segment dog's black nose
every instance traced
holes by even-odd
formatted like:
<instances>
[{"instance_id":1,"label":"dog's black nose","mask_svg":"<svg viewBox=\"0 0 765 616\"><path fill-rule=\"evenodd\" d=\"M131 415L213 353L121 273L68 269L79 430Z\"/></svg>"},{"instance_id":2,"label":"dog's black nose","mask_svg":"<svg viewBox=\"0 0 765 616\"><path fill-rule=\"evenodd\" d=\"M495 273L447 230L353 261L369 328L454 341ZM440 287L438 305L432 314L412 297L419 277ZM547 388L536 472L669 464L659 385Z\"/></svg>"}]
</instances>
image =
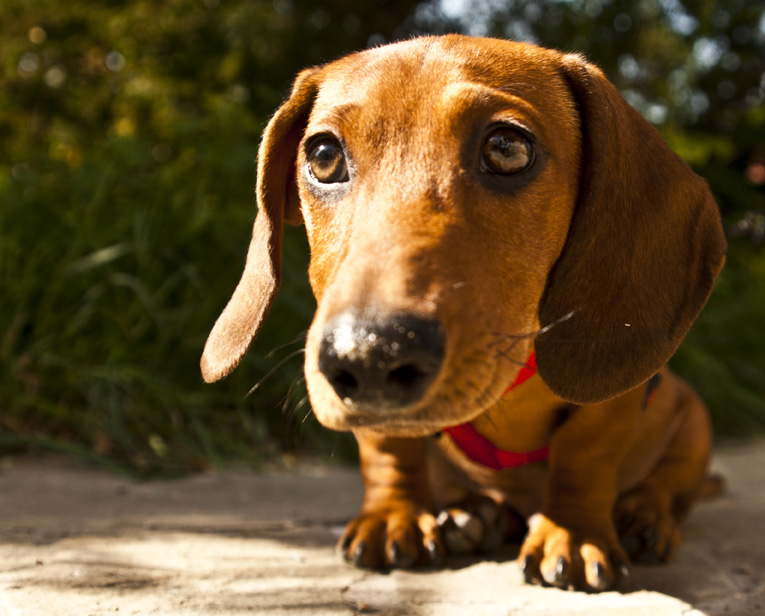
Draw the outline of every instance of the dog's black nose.
<instances>
[{"instance_id":1,"label":"dog's black nose","mask_svg":"<svg viewBox=\"0 0 765 616\"><path fill-rule=\"evenodd\" d=\"M325 327L320 349L319 368L340 398L350 407L374 410L409 406L419 401L438 374L444 357L444 340L441 326L438 321L410 315L380 319L365 319L347 311L332 319Z\"/></svg>"}]
</instances>

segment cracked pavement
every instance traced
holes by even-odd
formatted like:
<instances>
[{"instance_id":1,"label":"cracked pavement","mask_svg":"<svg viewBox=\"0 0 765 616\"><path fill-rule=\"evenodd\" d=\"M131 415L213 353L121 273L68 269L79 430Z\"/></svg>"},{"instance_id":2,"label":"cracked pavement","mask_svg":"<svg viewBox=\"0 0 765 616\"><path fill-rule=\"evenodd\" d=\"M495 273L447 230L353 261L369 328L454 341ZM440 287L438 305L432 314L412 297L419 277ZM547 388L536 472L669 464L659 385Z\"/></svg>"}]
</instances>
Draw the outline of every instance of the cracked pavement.
<instances>
[{"instance_id":1,"label":"cracked pavement","mask_svg":"<svg viewBox=\"0 0 765 616\"><path fill-rule=\"evenodd\" d=\"M674 563L666 566L638 566L629 588L595 595L525 585L516 562L517 545L490 559L450 559L443 570L393 572L385 574L361 571L343 563L333 550L344 522L356 512L362 494L358 471L319 464L303 465L299 473L218 471L172 481L132 482L60 457L6 458L0 466L0 616L178 615L259 614L301 616L372 614L383 616L517 615L618 614L627 616L706 615L765 616L765 441L728 444L717 449L714 468L726 476L729 485L725 496L699 505L684 526L685 540Z\"/></svg>"}]
</instances>

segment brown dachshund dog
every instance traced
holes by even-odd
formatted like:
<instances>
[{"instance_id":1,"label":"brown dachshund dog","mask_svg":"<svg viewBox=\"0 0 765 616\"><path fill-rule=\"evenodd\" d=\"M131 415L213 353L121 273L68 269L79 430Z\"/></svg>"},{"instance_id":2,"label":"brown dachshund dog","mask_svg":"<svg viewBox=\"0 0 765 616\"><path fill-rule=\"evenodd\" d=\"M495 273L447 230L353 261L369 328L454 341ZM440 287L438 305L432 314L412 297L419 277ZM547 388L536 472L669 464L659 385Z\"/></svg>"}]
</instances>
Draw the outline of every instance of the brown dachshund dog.
<instances>
[{"instance_id":1,"label":"brown dachshund dog","mask_svg":"<svg viewBox=\"0 0 765 616\"><path fill-rule=\"evenodd\" d=\"M305 223L311 250L309 277L318 307L307 337L305 372L313 411L324 426L356 434L366 494L360 511L338 545L347 559L363 567L405 567L440 562L445 553L489 549L526 533L518 561L528 581L584 590L605 590L631 574L630 557L661 561L671 558L680 541L679 523L704 485L712 435L706 409L693 390L664 367L704 304L723 264L726 246L718 210L706 183L695 175L593 65L581 58L525 44L452 35L416 39L364 51L300 74L287 101L269 122L260 148L256 194L259 206L243 277L209 337L201 364L207 382L225 377L239 363L259 329L279 286L282 221Z\"/></svg>"}]
</instances>

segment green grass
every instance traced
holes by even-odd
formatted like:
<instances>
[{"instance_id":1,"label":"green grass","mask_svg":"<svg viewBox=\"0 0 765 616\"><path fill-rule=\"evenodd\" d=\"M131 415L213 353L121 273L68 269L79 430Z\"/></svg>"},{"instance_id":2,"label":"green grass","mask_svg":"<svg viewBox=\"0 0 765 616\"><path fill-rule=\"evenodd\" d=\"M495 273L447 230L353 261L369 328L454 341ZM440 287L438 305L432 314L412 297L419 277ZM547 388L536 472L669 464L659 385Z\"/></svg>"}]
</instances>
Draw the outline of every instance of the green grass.
<instances>
[{"instance_id":1,"label":"green grass","mask_svg":"<svg viewBox=\"0 0 765 616\"><path fill-rule=\"evenodd\" d=\"M733 240L730 246L727 264L707 305L684 342L672 360L671 365L695 386L709 406L716 432L720 435L745 436L763 432L765 425L765 358L763 328L765 320L765 249L749 245L743 240Z\"/></svg>"},{"instance_id":2,"label":"green grass","mask_svg":"<svg viewBox=\"0 0 765 616\"><path fill-rule=\"evenodd\" d=\"M145 474L175 472L236 459L255 464L286 449L344 451L307 413L297 355L264 380L275 364L300 346L300 342L268 356L307 328L314 307L304 274L308 249L299 229L290 229L284 245L285 276L282 291L257 343L240 368L221 384L204 385L198 367L204 340L240 277L254 214L254 163L262 129L288 88L290 77L316 57L319 45L337 54L356 41L337 36L328 47L322 32L301 33L302 16L317 11L313 3L297 2L291 11L277 13L270 2L203 3L196 0L152 3L141 0L102 4L48 0L33 6L23 0L7 0L0 9L0 354L0 448L55 447ZM262 380L261 386L248 398L247 392Z\"/></svg>"},{"instance_id":3,"label":"green grass","mask_svg":"<svg viewBox=\"0 0 765 616\"><path fill-rule=\"evenodd\" d=\"M283 354L299 349L301 341L271 357L265 356L307 328L314 306L304 276L308 253L300 230L292 228L284 247L285 279L283 293L256 346L241 369L221 384L203 385L197 365L206 336L234 287L243 266L255 205L250 201L254 147L226 134L218 136L220 147L240 148L241 168L211 155L155 163L147 154L148 146L135 139L112 139L74 170L57 161L40 160L11 175L6 167L2 187L5 205L0 212L0 263L2 332L0 351L7 370L0 372L0 421L5 445L36 444L79 448L147 472L182 470L237 457L255 462L280 448L271 437L290 423L272 408L294 384L295 397L285 406L292 409L301 397L299 356L265 379L256 393L246 399L247 391L267 373ZM293 431L317 432L315 426L294 420Z\"/></svg>"},{"instance_id":4,"label":"green grass","mask_svg":"<svg viewBox=\"0 0 765 616\"><path fill-rule=\"evenodd\" d=\"M722 436L746 436L765 432L765 243L754 245L749 239L731 239L729 245L727 261L709 301L670 364L701 393L710 408L716 432ZM754 107L741 115L736 133L728 137L694 133L670 134L669 141L673 148L689 157L700 175L708 180L727 223L731 224L739 221L745 212L763 210L763 188L744 181L744 170L751 160L748 152L757 151L756 144L761 141L765 124L765 109ZM736 154L734 144L743 154Z\"/></svg>"}]
</instances>

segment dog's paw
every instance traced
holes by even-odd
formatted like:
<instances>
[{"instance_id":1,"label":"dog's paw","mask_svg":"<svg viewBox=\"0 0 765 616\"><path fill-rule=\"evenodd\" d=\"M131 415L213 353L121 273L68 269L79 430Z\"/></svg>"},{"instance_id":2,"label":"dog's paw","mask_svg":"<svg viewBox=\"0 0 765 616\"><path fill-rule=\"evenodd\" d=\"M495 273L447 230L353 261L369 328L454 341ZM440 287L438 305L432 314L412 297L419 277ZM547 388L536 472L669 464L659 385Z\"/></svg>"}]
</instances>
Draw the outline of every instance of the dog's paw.
<instances>
[{"instance_id":1,"label":"dog's paw","mask_svg":"<svg viewBox=\"0 0 765 616\"><path fill-rule=\"evenodd\" d=\"M618 581L629 577L631 570L628 558L610 527L602 531L573 531L558 525L543 515L537 514L531 518L529 533L521 548L518 562L527 582L553 586L560 588L599 592L612 588Z\"/></svg>"},{"instance_id":2,"label":"dog's paw","mask_svg":"<svg viewBox=\"0 0 765 616\"><path fill-rule=\"evenodd\" d=\"M525 529L525 525L518 515L513 516L507 508L488 497L480 496L472 496L441 511L436 518L448 553L458 555L472 554L478 552L492 552L498 550L509 537L520 537Z\"/></svg>"},{"instance_id":3,"label":"dog's paw","mask_svg":"<svg viewBox=\"0 0 765 616\"><path fill-rule=\"evenodd\" d=\"M395 504L382 508L363 511L348 524L338 544L338 549L346 561L359 567L376 569L391 568L407 568L426 565L439 565L443 563L445 553L439 527L434 516L429 512L413 504Z\"/></svg>"},{"instance_id":4,"label":"dog's paw","mask_svg":"<svg viewBox=\"0 0 765 616\"><path fill-rule=\"evenodd\" d=\"M614 511L614 519L622 545L629 556L634 562L651 563L667 562L673 557L681 542L681 532L679 524L671 510L671 498L659 489L653 489L648 486L638 486L637 488L621 496L617 502Z\"/></svg>"}]
</instances>

